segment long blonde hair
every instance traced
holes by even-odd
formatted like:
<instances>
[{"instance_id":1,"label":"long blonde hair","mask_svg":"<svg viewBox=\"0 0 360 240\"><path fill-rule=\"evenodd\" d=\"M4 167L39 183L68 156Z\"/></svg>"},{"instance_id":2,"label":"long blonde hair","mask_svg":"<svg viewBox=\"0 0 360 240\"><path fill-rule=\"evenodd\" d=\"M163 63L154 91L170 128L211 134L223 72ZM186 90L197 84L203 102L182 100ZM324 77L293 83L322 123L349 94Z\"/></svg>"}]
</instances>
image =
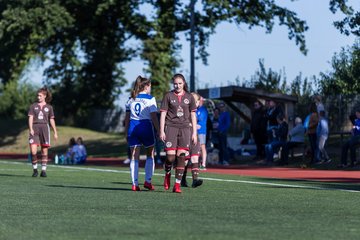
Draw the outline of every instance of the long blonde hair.
<instances>
[{"instance_id":1,"label":"long blonde hair","mask_svg":"<svg viewBox=\"0 0 360 240\"><path fill-rule=\"evenodd\" d=\"M135 81L134 84L133 90L131 92L131 98L135 99L139 93L140 92L144 90L147 85L148 87L151 83L151 81L149 79L138 76Z\"/></svg>"}]
</instances>

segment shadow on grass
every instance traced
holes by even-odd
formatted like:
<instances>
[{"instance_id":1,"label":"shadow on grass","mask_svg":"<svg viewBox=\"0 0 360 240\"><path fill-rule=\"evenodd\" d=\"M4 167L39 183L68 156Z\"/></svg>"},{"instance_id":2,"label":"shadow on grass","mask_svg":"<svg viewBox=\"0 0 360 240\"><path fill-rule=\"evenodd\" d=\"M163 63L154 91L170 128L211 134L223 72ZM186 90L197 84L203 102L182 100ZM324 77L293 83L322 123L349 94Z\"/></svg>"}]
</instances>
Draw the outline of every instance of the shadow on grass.
<instances>
[{"instance_id":1,"label":"shadow on grass","mask_svg":"<svg viewBox=\"0 0 360 240\"><path fill-rule=\"evenodd\" d=\"M360 193L360 183L359 179L351 178L314 178L308 180L306 179L282 179L266 178L262 178L262 181L267 181L265 182L278 184L280 185L276 186L272 185L274 186L269 185L266 187L281 188L297 188L295 185L294 187L288 186L281 186L280 184L288 185L289 185L293 182L294 183L301 184L301 189L312 189L321 188L321 190L342 190L359 191ZM286 183L286 182L290 182L290 183ZM319 181L316 180L319 179Z\"/></svg>"},{"instance_id":2,"label":"shadow on grass","mask_svg":"<svg viewBox=\"0 0 360 240\"><path fill-rule=\"evenodd\" d=\"M27 125L25 124L27 120L26 119L14 120L10 120L0 119L0 147L9 146L15 144L16 141L19 134L26 129L27 129Z\"/></svg>"},{"instance_id":3,"label":"shadow on grass","mask_svg":"<svg viewBox=\"0 0 360 240\"><path fill-rule=\"evenodd\" d=\"M21 175L7 174L0 174L0 177L28 177L32 175Z\"/></svg>"},{"instance_id":4,"label":"shadow on grass","mask_svg":"<svg viewBox=\"0 0 360 240\"><path fill-rule=\"evenodd\" d=\"M78 186L74 186L58 185L47 185L48 187L61 188L66 188L83 189L90 189L97 190L114 191L132 191L131 189L127 188L110 188L94 187L90 187Z\"/></svg>"},{"instance_id":5,"label":"shadow on grass","mask_svg":"<svg viewBox=\"0 0 360 240\"><path fill-rule=\"evenodd\" d=\"M99 157L113 157L126 156L127 154L127 145L126 143L122 143L121 138L117 141L112 138L108 138L110 139L94 140L90 140L85 142L85 148L86 146L88 156ZM52 149L49 150L54 153L60 154L64 154L67 150L68 146L66 145L61 145L50 148Z\"/></svg>"}]
</instances>

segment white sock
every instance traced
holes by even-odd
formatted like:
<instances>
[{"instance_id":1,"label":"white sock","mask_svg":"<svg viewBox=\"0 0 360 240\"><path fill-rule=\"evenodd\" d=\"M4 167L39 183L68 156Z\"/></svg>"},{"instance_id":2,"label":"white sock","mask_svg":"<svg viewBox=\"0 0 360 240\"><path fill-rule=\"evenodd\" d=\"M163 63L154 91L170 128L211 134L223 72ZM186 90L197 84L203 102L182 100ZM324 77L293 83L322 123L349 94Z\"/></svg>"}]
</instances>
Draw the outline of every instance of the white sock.
<instances>
[{"instance_id":1,"label":"white sock","mask_svg":"<svg viewBox=\"0 0 360 240\"><path fill-rule=\"evenodd\" d=\"M47 167L47 165L42 165L42 171L46 171Z\"/></svg>"},{"instance_id":2,"label":"white sock","mask_svg":"<svg viewBox=\"0 0 360 240\"><path fill-rule=\"evenodd\" d=\"M155 165L154 163L154 159L150 157L146 159L145 168L145 181L149 182L150 184L151 182L154 171L154 167Z\"/></svg>"},{"instance_id":3,"label":"white sock","mask_svg":"<svg viewBox=\"0 0 360 240\"><path fill-rule=\"evenodd\" d=\"M37 169L38 168L38 164L32 164L33 168L33 169Z\"/></svg>"},{"instance_id":4,"label":"white sock","mask_svg":"<svg viewBox=\"0 0 360 240\"><path fill-rule=\"evenodd\" d=\"M130 165L130 171L132 182L132 184L138 186L138 179L139 165L139 161L137 160L131 160Z\"/></svg>"}]
</instances>

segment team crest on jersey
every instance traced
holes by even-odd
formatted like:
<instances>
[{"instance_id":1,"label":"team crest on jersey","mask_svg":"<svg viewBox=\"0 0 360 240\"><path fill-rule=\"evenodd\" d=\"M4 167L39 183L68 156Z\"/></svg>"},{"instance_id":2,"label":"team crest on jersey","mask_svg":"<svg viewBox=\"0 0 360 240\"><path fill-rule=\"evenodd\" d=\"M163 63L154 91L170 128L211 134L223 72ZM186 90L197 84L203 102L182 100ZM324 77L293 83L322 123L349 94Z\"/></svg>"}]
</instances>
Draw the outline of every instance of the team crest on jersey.
<instances>
[{"instance_id":1,"label":"team crest on jersey","mask_svg":"<svg viewBox=\"0 0 360 240\"><path fill-rule=\"evenodd\" d=\"M46 106L44 109L45 112L49 112L49 110Z\"/></svg>"},{"instance_id":2,"label":"team crest on jersey","mask_svg":"<svg viewBox=\"0 0 360 240\"><path fill-rule=\"evenodd\" d=\"M29 142L31 144L35 141L32 139L30 139Z\"/></svg>"},{"instance_id":3,"label":"team crest on jersey","mask_svg":"<svg viewBox=\"0 0 360 240\"><path fill-rule=\"evenodd\" d=\"M184 99L184 103L187 104L189 104L189 100L188 99Z\"/></svg>"},{"instance_id":4,"label":"team crest on jersey","mask_svg":"<svg viewBox=\"0 0 360 240\"><path fill-rule=\"evenodd\" d=\"M166 147L169 148L173 145L172 144L171 142L166 142Z\"/></svg>"}]
</instances>

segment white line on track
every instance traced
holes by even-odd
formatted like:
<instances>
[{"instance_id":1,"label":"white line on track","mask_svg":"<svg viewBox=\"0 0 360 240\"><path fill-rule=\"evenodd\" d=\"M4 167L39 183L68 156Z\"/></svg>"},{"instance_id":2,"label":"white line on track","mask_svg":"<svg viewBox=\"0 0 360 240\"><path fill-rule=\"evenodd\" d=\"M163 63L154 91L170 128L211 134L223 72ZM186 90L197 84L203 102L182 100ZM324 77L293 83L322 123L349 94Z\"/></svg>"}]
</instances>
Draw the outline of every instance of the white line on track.
<instances>
[{"instance_id":1,"label":"white line on track","mask_svg":"<svg viewBox=\"0 0 360 240\"><path fill-rule=\"evenodd\" d=\"M340 191L345 192L360 193L360 191L359 190L355 190L338 188L330 188L313 186L297 185L287 184L275 183L263 182L253 181L241 180L227 179L215 178L203 177L200 179L211 181L224 182L239 183L259 185L274 186L280 187L297 188L306 189L319 190L323 190ZM67 166L55 165L51 165L51 169L53 167L66 169L71 170L76 170L91 171L102 172L119 173L130 174L130 171L120 170L105 169L86 167ZM0 163L13 164L26 164L31 165L28 163L13 162L5 161L0 161ZM163 174L155 173L153 174L156 176L163 176ZM143 171L138 174L145 175ZM287 179L280 179L285 181ZM275 178L274 178L274 180L279 180ZM0 169L1 170L6 170L4 169ZM192 177L187 177L190 178Z\"/></svg>"}]
</instances>

